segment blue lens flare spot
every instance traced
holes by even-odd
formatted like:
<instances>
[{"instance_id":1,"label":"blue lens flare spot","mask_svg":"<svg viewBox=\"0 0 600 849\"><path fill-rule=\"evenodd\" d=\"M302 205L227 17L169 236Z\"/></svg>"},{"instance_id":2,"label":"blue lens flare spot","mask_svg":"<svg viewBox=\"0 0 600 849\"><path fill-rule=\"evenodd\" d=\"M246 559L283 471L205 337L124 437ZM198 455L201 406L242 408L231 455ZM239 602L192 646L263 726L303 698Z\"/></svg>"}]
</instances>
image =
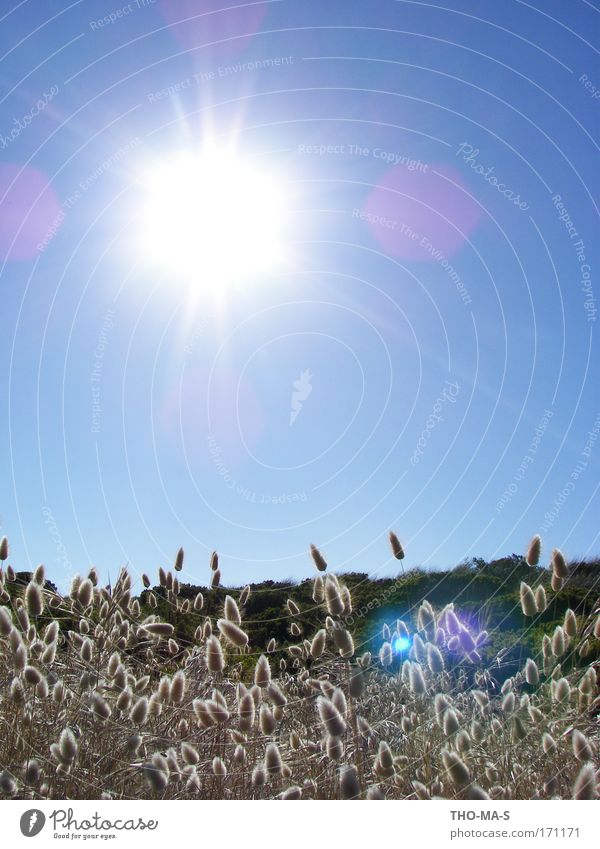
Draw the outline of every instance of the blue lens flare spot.
<instances>
[{"instance_id":1,"label":"blue lens flare spot","mask_svg":"<svg viewBox=\"0 0 600 849\"><path fill-rule=\"evenodd\" d=\"M401 653L405 651L409 648L410 644L410 640L405 637L399 637L394 640L393 645L393 650L397 653Z\"/></svg>"}]
</instances>

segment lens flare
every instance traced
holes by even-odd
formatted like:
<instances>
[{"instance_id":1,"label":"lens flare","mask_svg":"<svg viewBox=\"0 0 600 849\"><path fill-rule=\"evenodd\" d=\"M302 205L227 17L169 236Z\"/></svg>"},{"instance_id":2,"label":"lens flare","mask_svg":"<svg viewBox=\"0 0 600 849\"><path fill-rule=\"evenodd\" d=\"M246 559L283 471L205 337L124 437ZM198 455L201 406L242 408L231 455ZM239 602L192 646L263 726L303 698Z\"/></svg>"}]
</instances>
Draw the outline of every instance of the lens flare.
<instances>
[{"instance_id":1,"label":"lens flare","mask_svg":"<svg viewBox=\"0 0 600 849\"><path fill-rule=\"evenodd\" d=\"M393 648L394 652L399 654L405 652L410 646L410 640L405 637L397 637L393 643Z\"/></svg>"}]
</instances>

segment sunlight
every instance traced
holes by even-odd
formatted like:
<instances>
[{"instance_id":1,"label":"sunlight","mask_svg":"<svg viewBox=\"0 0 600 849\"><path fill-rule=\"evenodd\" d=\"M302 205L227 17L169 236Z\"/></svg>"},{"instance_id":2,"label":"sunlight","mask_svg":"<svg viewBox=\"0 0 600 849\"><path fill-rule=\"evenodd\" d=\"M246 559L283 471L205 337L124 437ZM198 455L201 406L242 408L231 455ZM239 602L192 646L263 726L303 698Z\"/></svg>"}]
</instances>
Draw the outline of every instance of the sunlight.
<instances>
[{"instance_id":1,"label":"sunlight","mask_svg":"<svg viewBox=\"0 0 600 849\"><path fill-rule=\"evenodd\" d=\"M143 204L141 218L141 252L149 264L163 268L202 289L237 285L262 272L275 268L282 258L282 233L284 214L283 195L279 180L233 152L208 148L197 154L187 152L178 154L148 168L143 177Z\"/></svg>"}]
</instances>

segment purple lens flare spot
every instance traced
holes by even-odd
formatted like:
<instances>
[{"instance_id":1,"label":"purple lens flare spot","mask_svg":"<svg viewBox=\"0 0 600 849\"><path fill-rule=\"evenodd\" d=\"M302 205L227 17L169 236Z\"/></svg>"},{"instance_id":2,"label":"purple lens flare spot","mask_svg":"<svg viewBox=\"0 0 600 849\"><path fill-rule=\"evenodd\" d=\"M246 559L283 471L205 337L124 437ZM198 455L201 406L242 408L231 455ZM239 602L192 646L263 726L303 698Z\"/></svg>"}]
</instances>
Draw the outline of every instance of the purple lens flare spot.
<instances>
[{"instance_id":1,"label":"purple lens flare spot","mask_svg":"<svg viewBox=\"0 0 600 849\"><path fill-rule=\"evenodd\" d=\"M249 5L239 2L222 2L222 0L205 0L201 4L194 0L160 0L161 13L170 28L173 36L183 48L190 49L211 44L209 56L220 59L227 59L239 54L247 45L259 29L266 13L266 4Z\"/></svg>"},{"instance_id":2,"label":"purple lens flare spot","mask_svg":"<svg viewBox=\"0 0 600 849\"><path fill-rule=\"evenodd\" d=\"M49 241L49 234L54 234L62 222L63 215L60 203L46 175L39 170L16 163L0 164L0 257L2 261L26 261L32 259L43 250Z\"/></svg>"},{"instance_id":3,"label":"purple lens flare spot","mask_svg":"<svg viewBox=\"0 0 600 849\"><path fill-rule=\"evenodd\" d=\"M433 263L456 255L474 231L482 218L482 211L459 173L450 167L439 164L431 164L423 171L410 171L401 164L387 170L378 184L369 194L360 216L367 224L374 238L388 255L410 261Z\"/></svg>"}]
</instances>

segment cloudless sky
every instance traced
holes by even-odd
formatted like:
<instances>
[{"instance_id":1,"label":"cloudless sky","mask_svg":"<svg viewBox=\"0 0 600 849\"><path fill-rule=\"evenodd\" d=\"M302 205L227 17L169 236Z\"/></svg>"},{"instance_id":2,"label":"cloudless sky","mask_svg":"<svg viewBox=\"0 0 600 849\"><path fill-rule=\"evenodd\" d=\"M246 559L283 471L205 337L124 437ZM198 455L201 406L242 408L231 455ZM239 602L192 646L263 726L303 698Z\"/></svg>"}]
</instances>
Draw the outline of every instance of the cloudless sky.
<instances>
[{"instance_id":1,"label":"cloudless sky","mask_svg":"<svg viewBox=\"0 0 600 849\"><path fill-rule=\"evenodd\" d=\"M309 542L319 546L334 569L395 574L386 538L393 527L405 545L408 565L449 566L475 554L490 558L524 550L532 534L542 533L545 558L556 545L572 558L599 554L600 392L597 332L600 79L600 5L586 0L481 0L412 0L220 2L4 0L0 5L0 114L1 460L0 533L9 536L13 567L26 570L42 562L59 586L94 563L104 578L127 562L137 574L170 564L180 544L186 550L184 580L206 582L210 551L219 550L225 583L310 576ZM144 170L183 151L200 151L210 140L274 176L286 202L284 263L225 290L217 279L189 282L147 262L139 246Z\"/></svg>"}]
</instances>

